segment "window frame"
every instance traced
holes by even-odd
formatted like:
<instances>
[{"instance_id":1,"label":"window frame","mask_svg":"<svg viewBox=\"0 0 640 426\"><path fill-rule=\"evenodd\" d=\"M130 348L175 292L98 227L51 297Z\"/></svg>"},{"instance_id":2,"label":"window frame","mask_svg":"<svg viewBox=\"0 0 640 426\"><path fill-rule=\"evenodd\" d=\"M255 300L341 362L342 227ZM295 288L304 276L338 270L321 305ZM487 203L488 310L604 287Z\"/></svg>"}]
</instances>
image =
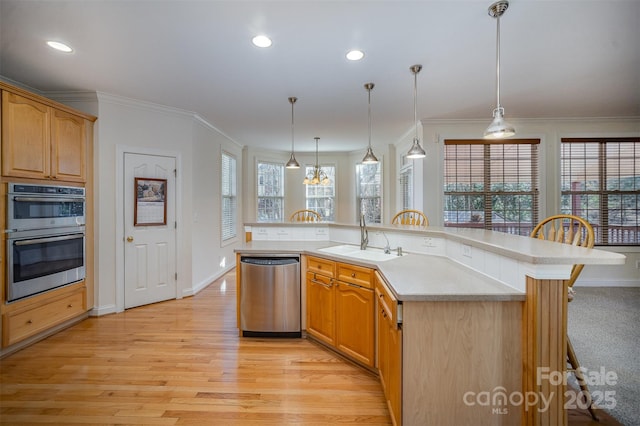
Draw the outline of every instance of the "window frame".
<instances>
[{"instance_id":1,"label":"window frame","mask_svg":"<svg viewBox=\"0 0 640 426\"><path fill-rule=\"evenodd\" d=\"M221 154L221 165L220 169L221 177L221 223L220 234L222 243L227 243L237 238L238 234L237 217L238 208L237 187L237 160L235 156L223 150ZM230 166L225 177L225 157L232 161L233 166ZM226 216L230 218L231 223L228 228L230 232L228 234L224 231L227 229L225 221ZM227 205L233 210L226 215L225 209ZM225 199L228 199L230 202L226 204ZM226 179L230 180L225 184Z\"/></svg>"},{"instance_id":2,"label":"window frame","mask_svg":"<svg viewBox=\"0 0 640 426\"><path fill-rule=\"evenodd\" d=\"M258 160L256 166L256 221L263 223L280 223L284 222L285 182L285 165L279 162L264 160ZM280 173L279 179L280 181L279 194L275 195L260 195L261 191L261 179L260 166L264 164L277 167ZM270 220L261 219L260 208L261 200L269 201L270 200L279 202L279 209L280 218L270 218ZM273 203L274 205L278 203Z\"/></svg>"},{"instance_id":3,"label":"window frame","mask_svg":"<svg viewBox=\"0 0 640 426\"><path fill-rule=\"evenodd\" d=\"M382 224L384 219L383 197L384 193L383 178L383 165L381 160L377 163L371 164L357 163L355 169L355 182L356 186L355 190L356 200L356 220L358 220L361 216L363 201L366 200L378 200L377 204L379 209L379 221L370 214L367 214L366 218L366 222L370 224ZM377 185L379 187L378 191L379 195L369 196L362 196L361 189L362 189L361 174L361 167L377 167L376 175L379 175L379 179Z\"/></svg>"},{"instance_id":4,"label":"window frame","mask_svg":"<svg viewBox=\"0 0 640 426\"><path fill-rule=\"evenodd\" d=\"M620 168L614 175L609 174L609 160L617 158L619 166L622 157L608 156L607 144L622 143L633 143L631 162L634 171L640 167L640 137L623 137L617 138L605 137L587 138L560 138L560 169L559 173L560 187L560 209L563 214L572 214L583 217L593 226L596 237L595 246L618 247L635 247L640 246L640 208L638 204L640 197L640 174L634 174L630 176L634 189L629 190L613 189L607 186L610 180L618 180L618 185L623 177L620 173ZM612 225L610 211L613 210L610 200L619 196L621 205L624 197L635 197L636 201L635 216L635 229L625 235L624 223ZM594 160L594 157L587 157L587 145L583 147L584 157L571 154L574 150L569 150L570 155L566 156L565 146L576 146L571 144L597 144L597 149L591 152L597 152L597 166L589 168L591 172L587 173L587 160ZM565 176L572 180L574 176L584 177L584 189L565 189ZM582 176L571 168L571 162L583 160L584 175ZM597 173L597 188L589 185L589 177L593 178ZM596 208L589 208L590 199L595 201ZM563 206L567 204L564 197L569 197L568 208ZM581 201L582 196L586 197L586 205ZM624 242L624 238L629 238L631 242ZM581 206L575 205L577 201ZM572 197L578 196L577 200ZM592 215L595 210L595 217ZM569 184L569 188L574 185Z\"/></svg>"},{"instance_id":5,"label":"window frame","mask_svg":"<svg viewBox=\"0 0 640 426\"><path fill-rule=\"evenodd\" d=\"M443 166L443 222L445 227L478 228L527 236L538 222L540 215L540 162L541 146L540 139L510 139L496 140L474 139L446 139L444 143ZM447 147L452 145L483 146L482 155L474 158L470 155L468 168L469 190L455 190L447 189L447 170L451 168L457 170L459 165L457 158L452 166L447 166ZM516 197L514 203L519 205L520 197L531 197L530 208L526 209L508 210L517 213L521 218L507 222L506 217L501 221L494 221L493 215L497 213L493 207L495 197ZM507 185L506 179L502 180L495 180L491 168L492 164L499 164L502 160L503 177L509 176L516 177L517 184L530 184L529 190L504 190ZM472 196L479 199L482 207L475 210L471 208L467 209L447 210L448 196L457 196L468 197L465 203L469 203ZM492 157L492 146L498 147L503 146L502 153L505 154L505 147L511 145L518 146L518 155L512 159L505 155ZM531 174L520 173L520 167L519 146L529 146L532 154L527 159L523 159L528 166L525 170L529 170ZM447 211L469 212L469 221L453 222L447 219ZM472 177L477 175L472 172L473 167L481 169L482 183L482 190L472 190ZM516 174L503 173L508 167L507 160L512 161L516 159ZM455 182L451 185L458 186L458 178L465 175L455 174ZM502 185L503 190L493 189L493 185ZM522 216L531 216L531 221L523 220ZM473 215L474 210L482 214Z\"/></svg>"},{"instance_id":6,"label":"window frame","mask_svg":"<svg viewBox=\"0 0 640 426\"><path fill-rule=\"evenodd\" d=\"M335 165L328 165L319 165L320 169L326 173L330 181L329 185L324 185L320 184L316 185L305 185L305 208L311 210L315 211L321 215L323 222L335 222L336 208L336 177L337 169ZM311 188L331 188L332 196L322 195L309 196L309 193ZM316 205L311 205L310 200L321 200L323 199L328 199L329 207L320 208ZM305 165L305 176L308 176L313 173L316 165ZM326 209L330 211L330 214L325 214ZM327 173L328 169L332 171L332 173Z\"/></svg>"}]
</instances>

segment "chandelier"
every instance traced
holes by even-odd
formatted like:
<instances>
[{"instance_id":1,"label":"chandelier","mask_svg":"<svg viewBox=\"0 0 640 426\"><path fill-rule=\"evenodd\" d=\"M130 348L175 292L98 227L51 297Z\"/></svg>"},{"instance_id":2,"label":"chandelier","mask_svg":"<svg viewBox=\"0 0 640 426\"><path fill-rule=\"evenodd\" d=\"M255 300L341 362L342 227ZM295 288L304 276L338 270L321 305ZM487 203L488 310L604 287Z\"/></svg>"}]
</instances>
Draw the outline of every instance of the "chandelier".
<instances>
[{"instance_id":1,"label":"chandelier","mask_svg":"<svg viewBox=\"0 0 640 426\"><path fill-rule=\"evenodd\" d=\"M314 137L315 141L316 148L315 153L315 164L312 172L307 175L304 180L302 184L309 185L319 185L317 184L325 185L329 185L331 182L326 173L320 168L318 160L318 143L319 137Z\"/></svg>"}]
</instances>

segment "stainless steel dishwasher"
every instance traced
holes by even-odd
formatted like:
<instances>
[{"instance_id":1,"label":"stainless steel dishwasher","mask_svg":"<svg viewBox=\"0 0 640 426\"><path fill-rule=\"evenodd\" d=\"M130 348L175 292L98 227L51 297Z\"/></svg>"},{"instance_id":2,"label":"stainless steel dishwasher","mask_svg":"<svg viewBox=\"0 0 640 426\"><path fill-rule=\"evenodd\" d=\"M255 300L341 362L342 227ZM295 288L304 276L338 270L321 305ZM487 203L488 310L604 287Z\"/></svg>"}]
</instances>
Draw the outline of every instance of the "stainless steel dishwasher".
<instances>
[{"instance_id":1,"label":"stainless steel dishwasher","mask_svg":"<svg viewBox=\"0 0 640 426\"><path fill-rule=\"evenodd\" d=\"M301 299L300 266L299 256L241 256L240 311L240 322L242 335L246 337L301 337Z\"/></svg>"}]
</instances>

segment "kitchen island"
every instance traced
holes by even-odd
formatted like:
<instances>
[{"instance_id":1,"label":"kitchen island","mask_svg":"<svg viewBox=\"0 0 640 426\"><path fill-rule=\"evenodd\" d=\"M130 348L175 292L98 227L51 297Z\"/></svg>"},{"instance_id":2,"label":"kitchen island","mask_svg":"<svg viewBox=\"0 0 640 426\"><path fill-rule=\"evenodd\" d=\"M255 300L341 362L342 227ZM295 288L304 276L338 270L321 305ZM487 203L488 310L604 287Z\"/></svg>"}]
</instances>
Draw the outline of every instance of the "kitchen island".
<instances>
[{"instance_id":1,"label":"kitchen island","mask_svg":"<svg viewBox=\"0 0 640 426\"><path fill-rule=\"evenodd\" d=\"M549 372L565 372L566 334L566 280L574 263L595 264L623 264L624 255L487 231L475 230L389 226L369 227L370 251L380 253L383 246L402 247L403 256L360 256L345 245L360 246L360 230L357 226L338 224L246 224L247 242L237 251L238 259L242 254L293 253L302 254L302 271L307 270L307 258L314 258L375 269L376 288L388 289L397 311L389 312L389 307L376 298L376 313L381 305L384 315L377 318L376 339L386 341L384 348L378 347L375 367L380 370L386 395L394 381L384 379L380 357L387 357L381 350L387 347L389 334L381 334L383 320L388 311L395 324L400 342L399 351L390 368L401 376L397 380L400 407L394 408L391 397L389 404L395 423L407 425L439 424L536 425L567 423L564 401L565 385L549 379Z\"/></svg>"}]
</instances>

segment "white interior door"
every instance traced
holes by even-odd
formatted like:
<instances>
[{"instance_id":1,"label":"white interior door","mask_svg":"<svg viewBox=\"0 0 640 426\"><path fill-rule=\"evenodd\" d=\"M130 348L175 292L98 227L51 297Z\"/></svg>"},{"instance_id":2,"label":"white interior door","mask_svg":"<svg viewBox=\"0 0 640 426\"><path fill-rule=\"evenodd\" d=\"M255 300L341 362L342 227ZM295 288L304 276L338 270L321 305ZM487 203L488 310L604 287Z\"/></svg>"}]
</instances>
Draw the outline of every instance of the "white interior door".
<instances>
[{"instance_id":1,"label":"white interior door","mask_svg":"<svg viewBox=\"0 0 640 426\"><path fill-rule=\"evenodd\" d=\"M170 299L176 298L176 221L175 202L176 198L175 157L125 153L124 164L124 264L125 276L124 305L125 309ZM166 205L166 221L164 211Z\"/></svg>"}]
</instances>

